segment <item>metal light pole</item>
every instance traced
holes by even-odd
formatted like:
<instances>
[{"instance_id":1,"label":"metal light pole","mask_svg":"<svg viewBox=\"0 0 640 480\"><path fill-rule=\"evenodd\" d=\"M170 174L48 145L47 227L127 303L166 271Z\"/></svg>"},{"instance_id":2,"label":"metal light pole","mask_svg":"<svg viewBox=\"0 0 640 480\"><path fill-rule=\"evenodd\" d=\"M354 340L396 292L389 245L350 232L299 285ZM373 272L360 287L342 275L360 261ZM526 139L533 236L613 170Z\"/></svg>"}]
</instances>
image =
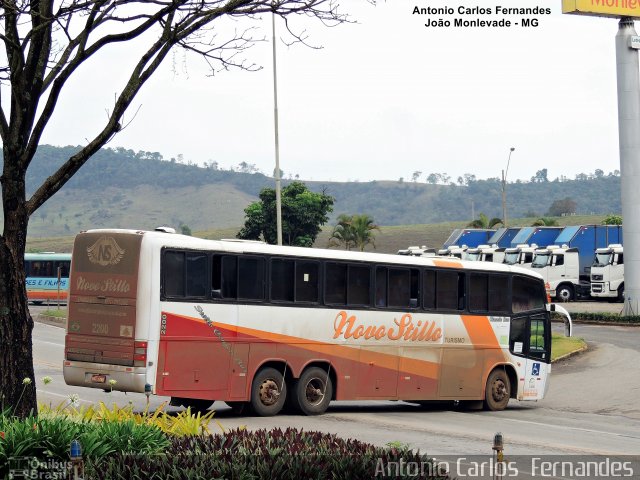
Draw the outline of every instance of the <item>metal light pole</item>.
<instances>
[{"instance_id":1,"label":"metal light pole","mask_svg":"<svg viewBox=\"0 0 640 480\"><path fill-rule=\"evenodd\" d=\"M640 124L640 83L638 50L631 47L631 39L637 36L632 18L620 18L616 41L617 86L621 183L621 194L623 221L623 235L625 246L625 281L624 288L625 292L624 315L637 315L639 310L640 288L640 218L637 213L640 202L640 193L637 185L640 180L640 144L639 140Z\"/></svg>"},{"instance_id":2,"label":"metal light pole","mask_svg":"<svg viewBox=\"0 0 640 480\"><path fill-rule=\"evenodd\" d=\"M274 97L274 121L275 143L275 171L276 195L277 238L277 244L282 246L282 226L281 191L281 175L279 157L279 141L278 118L277 86L276 63L275 23L275 12L272 12L272 41L273 63L273 75Z\"/></svg>"},{"instance_id":3,"label":"metal light pole","mask_svg":"<svg viewBox=\"0 0 640 480\"><path fill-rule=\"evenodd\" d=\"M509 165L512 152L515 150L515 146L510 148L506 170L502 170L502 214L503 226L507 228L506 198L506 180L508 172Z\"/></svg>"}]
</instances>

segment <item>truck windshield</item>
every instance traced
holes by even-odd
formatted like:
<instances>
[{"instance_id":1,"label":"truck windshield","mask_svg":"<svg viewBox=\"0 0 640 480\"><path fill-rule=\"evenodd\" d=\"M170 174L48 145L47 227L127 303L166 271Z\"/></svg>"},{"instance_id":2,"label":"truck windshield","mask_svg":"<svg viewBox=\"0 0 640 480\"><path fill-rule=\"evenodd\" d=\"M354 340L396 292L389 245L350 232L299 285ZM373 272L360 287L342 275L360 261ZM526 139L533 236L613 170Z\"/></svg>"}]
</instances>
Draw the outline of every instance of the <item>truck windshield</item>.
<instances>
[{"instance_id":1,"label":"truck windshield","mask_svg":"<svg viewBox=\"0 0 640 480\"><path fill-rule=\"evenodd\" d=\"M549 259L549 255L548 253L544 253L544 254L539 253L537 254L536 254L533 260L532 265L533 268L541 268L545 267L548 263Z\"/></svg>"},{"instance_id":2,"label":"truck windshield","mask_svg":"<svg viewBox=\"0 0 640 480\"><path fill-rule=\"evenodd\" d=\"M467 255L466 260L473 261L478 261L479 259L480 253L478 252L467 252Z\"/></svg>"},{"instance_id":3,"label":"truck windshield","mask_svg":"<svg viewBox=\"0 0 640 480\"><path fill-rule=\"evenodd\" d=\"M505 254L504 263L511 265L515 265L518 261L519 253L517 252L508 252L506 253Z\"/></svg>"},{"instance_id":4,"label":"truck windshield","mask_svg":"<svg viewBox=\"0 0 640 480\"><path fill-rule=\"evenodd\" d=\"M612 255L609 253L596 253L593 266L599 267L601 266L605 266L609 264L610 264Z\"/></svg>"}]
</instances>

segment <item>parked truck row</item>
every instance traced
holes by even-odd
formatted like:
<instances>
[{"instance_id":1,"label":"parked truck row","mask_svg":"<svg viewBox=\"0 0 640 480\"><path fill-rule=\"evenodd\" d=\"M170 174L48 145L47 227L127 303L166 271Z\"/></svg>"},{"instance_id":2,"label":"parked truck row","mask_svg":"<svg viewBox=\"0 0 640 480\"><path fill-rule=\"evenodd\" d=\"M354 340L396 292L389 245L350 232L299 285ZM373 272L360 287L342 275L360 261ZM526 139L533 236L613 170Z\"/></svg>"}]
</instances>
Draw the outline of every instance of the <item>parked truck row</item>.
<instances>
[{"instance_id":1,"label":"parked truck row","mask_svg":"<svg viewBox=\"0 0 640 480\"><path fill-rule=\"evenodd\" d=\"M441 250L436 250L423 247L414 247L398 252L407 255L442 256L455 257L463 260L499 262L535 270L543 276L550 296L557 301L570 301L580 298L593 297L624 301L624 277L622 227L617 225L582 225L584 226L504 228L494 231L483 229L461 229L453 232ZM488 243L477 243L485 238Z\"/></svg>"}]
</instances>

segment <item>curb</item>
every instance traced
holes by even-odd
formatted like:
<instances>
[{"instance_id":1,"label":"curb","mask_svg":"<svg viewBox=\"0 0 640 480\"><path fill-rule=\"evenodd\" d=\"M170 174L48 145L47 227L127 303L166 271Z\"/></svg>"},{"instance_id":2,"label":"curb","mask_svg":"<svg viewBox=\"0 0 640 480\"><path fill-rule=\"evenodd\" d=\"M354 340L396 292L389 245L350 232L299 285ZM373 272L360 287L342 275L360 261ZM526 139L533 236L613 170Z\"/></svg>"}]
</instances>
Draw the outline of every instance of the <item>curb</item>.
<instances>
[{"instance_id":1,"label":"curb","mask_svg":"<svg viewBox=\"0 0 640 480\"><path fill-rule=\"evenodd\" d=\"M559 357L552 361L552 364L564 360L568 359L572 357L583 353L588 350L588 345L585 345L585 346L579 349L572 352L570 352L560 357Z\"/></svg>"},{"instance_id":2,"label":"curb","mask_svg":"<svg viewBox=\"0 0 640 480\"><path fill-rule=\"evenodd\" d=\"M34 319L34 321L52 326L66 329L67 323L67 319L65 318L58 317L42 314L38 314Z\"/></svg>"}]
</instances>

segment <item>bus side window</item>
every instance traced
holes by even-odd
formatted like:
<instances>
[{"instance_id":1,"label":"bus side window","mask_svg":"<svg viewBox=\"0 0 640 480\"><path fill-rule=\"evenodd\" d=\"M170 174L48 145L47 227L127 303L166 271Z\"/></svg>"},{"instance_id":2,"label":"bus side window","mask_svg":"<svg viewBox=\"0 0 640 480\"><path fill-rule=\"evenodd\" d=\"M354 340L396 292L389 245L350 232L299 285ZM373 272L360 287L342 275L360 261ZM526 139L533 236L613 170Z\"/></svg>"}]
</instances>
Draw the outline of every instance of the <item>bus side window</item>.
<instances>
[{"instance_id":1,"label":"bus side window","mask_svg":"<svg viewBox=\"0 0 640 480\"><path fill-rule=\"evenodd\" d=\"M271 279L270 284L271 294L270 296L271 300L285 302L294 302L294 260L273 258L271 261Z\"/></svg>"},{"instance_id":2,"label":"bus side window","mask_svg":"<svg viewBox=\"0 0 640 480\"><path fill-rule=\"evenodd\" d=\"M208 280L207 273L207 255L202 253L187 253L186 258L186 297L206 297L207 295Z\"/></svg>"},{"instance_id":3,"label":"bus side window","mask_svg":"<svg viewBox=\"0 0 640 480\"><path fill-rule=\"evenodd\" d=\"M250 300L264 300L265 266L265 262L264 258L258 257L240 257L238 268L238 298Z\"/></svg>"},{"instance_id":4,"label":"bus side window","mask_svg":"<svg viewBox=\"0 0 640 480\"><path fill-rule=\"evenodd\" d=\"M353 306L366 306L370 305L370 269L368 266L354 265L348 265L348 272L347 295L347 304Z\"/></svg>"},{"instance_id":5,"label":"bus side window","mask_svg":"<svg viewBox=\"0 0 640 480\"><path fill-rule=\"evenodd\" d=\"M325 266L325 284L324 295L325 303L329 304L346 305L347 266L346 264L342 264L329 262Z\"/></svg>"},{"instance_id":6,"label":"bus side window","mask_svg":"<svg viewBox=\"0 0 640 480\"><path fill-rule=\"evenodd\" d=\"M423 273L423 308L427 310L434 310L436 307L436 272L433 270L425 270Z\"/></svg>"},{"instance_id":7,"label":"bus side window","mask_svg":"<svg viewBox=\"0 0 640 480\"><path fill-rule=\"evenodd\" d=\"M412 300L412 271L408 269L389 268L388 285L388 305L391 307L397 307L404 308L417 306L417 299ZM416 305L411 304L416 303Z\"/></svg>"},{"instance_id":8,"label":"bus side window","mask_svg":"<svg viewBox=\"0 0 640 480\"><path fill-rule=\"evenodd\" d=\"M182 297L185 293L185 256L184 252L166 251L163 258L163 266L164 294L169 297Z\"/></svg>"},{"instance_id":9,"label":"bus side window","mask_svg":"<svg viewBox=\"0 0 640 480\"><path fill-rule=\"evenodd\" d=\"M295 301L299 302L318 303L319 297L319 263L314 261L296 261L295 268L296 268L295 279Z\"/></svg>"},{"instance_id":10,"label":"bus side window","mask_svg":"<svg viewBox=\"0 0 640 480\"><path fill-rule=\"evenodd\" d=\"M488 290L489 295L488 300L488 308L489 312L508 312L510 307L508 303L509 295L509 286L508 277L503 275L489 275Z\"/></svg>"},{"instance_id":11,"label":"bus side window","mask_svg":"<svg viewBox=\"0 0 640 480\"><path fill-rule=\"evenodd\" d=\"M375 307L387 307L387 275L388 269L385 267L376 267L375 290Z\"/></svg>"},{"instance_id":12,"label":"bus side window","mask_svg":"<svg viewBox=\"0 0 640 480\"><path fill-rule=\"evenodd\" d=\"M465 307L464 284L464 274L456 271L449 271L443 270L437 272L436 276L437 302L437 309L454 310L461 310Z\"/></svg>"},{"instance_id":13,"label":"bus side window","mask_svg":"<svg viewBox=\"0 0 640 480\"><path fill-rule=\"evenodd\" d=\"M488 275L485 274L471 273L469 283L469 308L471 311L484 312L488 311Z\"/></svg>"},{"instance_id":14,"label":"bus side window","mask_svg":"<svg viewBox=\"0 0 640 480\"><path fill-rule=\"evenodd\" d=\"M546 359L546 347L545 340L546 336L545 327L546 321L542 318L531 318L530 325L529 350L529 355L535 358Z\"/></svg>"}]
</instances>

